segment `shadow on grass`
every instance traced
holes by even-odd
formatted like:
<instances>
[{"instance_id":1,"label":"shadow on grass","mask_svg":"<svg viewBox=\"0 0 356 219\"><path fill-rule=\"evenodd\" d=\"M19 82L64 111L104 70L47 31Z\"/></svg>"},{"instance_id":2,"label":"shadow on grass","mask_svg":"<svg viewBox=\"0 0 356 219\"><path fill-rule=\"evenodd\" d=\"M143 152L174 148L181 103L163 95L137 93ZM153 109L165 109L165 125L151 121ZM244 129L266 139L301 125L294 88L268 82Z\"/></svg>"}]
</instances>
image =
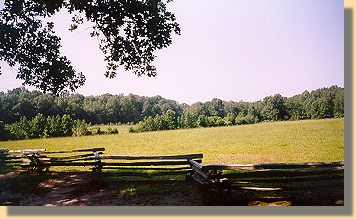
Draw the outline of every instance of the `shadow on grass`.
<instances>
[{"instance_id":1,"label":"shadow on grass","mask_svg":"<svg viewBox=\"0 0 356 219\"><path fill-rule=\"evenodd\" d=\"M13 165L1 165L0 163L0 174L4 174L14 171L18 169L18 167Z\"/></svg>"},{"instance_id":2,"label":"shadow on grass","mask_svg":"<svg viewBox=\"0 0 356 219\"><path fill-rule=\"evenodd\" d=\"M220 206L344 206L344 191L343 186L338 185L333 188L324 189L297 190L289 191L285 190L273 191L258 191L247 189L243 189L233 190L235 189L226 190L205 188L206 192L202 192L201 195L202 205L211 206L209 205Z\"/></svg>"},{"instance_id":3,"label":"shadow on grass","mask_svg":"<svg viewBox=\"0 0 356 219\"><path fill-rule=\"evenodd\" d=\"M295 205L300 206L343 205L343 187L335 187L334 189L321 191L273 191L267 192L244 190L228 190L216 189L209 187L204 187L190 179L185 181L185 176L143 177L135 177L121 176L116 172L92 173L94 172L48 172L41 174L30 174L26 172L19 172L12 174L2 174L0 180L0 205L23 206L43 206L47 205L56 206L62 205L67 206L156 206L257 206L265 205L272 206L284 206Z\"/></svg>"}]
</instances>

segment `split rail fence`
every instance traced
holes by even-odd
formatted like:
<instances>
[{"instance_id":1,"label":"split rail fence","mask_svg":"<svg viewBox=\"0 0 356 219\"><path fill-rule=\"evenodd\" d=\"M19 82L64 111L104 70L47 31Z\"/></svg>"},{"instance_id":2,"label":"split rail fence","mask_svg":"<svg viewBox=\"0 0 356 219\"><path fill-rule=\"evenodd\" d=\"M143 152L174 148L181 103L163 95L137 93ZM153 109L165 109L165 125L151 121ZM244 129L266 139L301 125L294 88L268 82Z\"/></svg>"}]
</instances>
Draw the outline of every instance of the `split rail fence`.
<instances>
[{"instance_id":1,"label":"split rail fence","mask_svg":"<svg viewBox=\"0 0 356 219\"><path fill-rule=\"evenodd\" d=\"M112 170L121 170L117 173L121 176L141 176L143 177L150 176L179 175L191 173L191 169L189 161L191 160L198 163L202 163L203 154L172 155L170 156L130 156L108 155L103 155L106 148L94 148L90 149L86 149L61 151L47 151L44 149L32 149L16 150L0 149L0 163L2 167L17 166L30 171L31 172L42 172L43 170L47 170L51 167L88 167L94 172L100 172L111 169Z\"/></svg>"},{"instance_id":2,"label":"split rail fence","mask_svg":"<svg viewBox=\"0 0 356 219\"><path fill-rule=\"evenodd\" d=\"M254 164L210 165L202 166L192 160L192 167L196 170L193 176L196 180L203 184L215 185L219 187L227 188L231 190L247 190L272 192L285 191L321 190L325 190L335 188L343 188L344 184L344 162L320 162L298 163L276 163Z\"/></svg>"},{"instance_id":3,"label":"split rail fence","mask_svg":"<svg viewBox=\"0 0 356 219\"><path fill-rule=\"evenodd\" d=\"M317 190L333 188L343 188L344 182L344 162L282 163L250 164L214 165L202 165L203 154L172 155L170 156L134 156L104 155L105 148L93 148L89 149L85 149L61 151L47 151L44 149L34 149L16 150L0 149L0 168L15 168L19 167L32 171L40 172L53 167L88 167L94 172L100 172L108 170L120 170L117 175L124 176L140 176L144 177L170 175L184 175L195 180L201 184L219 188L237 190L272 191L288 191Z\"/></svg>"}]
</instances>

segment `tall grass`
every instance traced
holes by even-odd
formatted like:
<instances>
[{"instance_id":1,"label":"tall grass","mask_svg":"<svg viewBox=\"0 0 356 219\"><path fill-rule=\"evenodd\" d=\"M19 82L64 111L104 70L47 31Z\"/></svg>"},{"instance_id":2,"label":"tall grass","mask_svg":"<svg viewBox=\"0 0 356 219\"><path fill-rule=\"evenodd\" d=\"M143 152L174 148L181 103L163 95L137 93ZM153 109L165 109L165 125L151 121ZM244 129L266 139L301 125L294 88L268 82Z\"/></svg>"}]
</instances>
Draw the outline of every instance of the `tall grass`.
<instances>
[{"instance_id":1,"label":"tall grass","mask_svg":"<svg viewBox=\"0 0 356 219\"><path fill-rule=\"evenodd\" d=\"M325 119L321 120L292 121L263 123L251 125L224 127L191 129L138 133L125 133L114 135L102 135L79 137L73 137L38 139L18 141L0 142L0 148L18 149L31 148L45 148L49 151L76 149L98 147L106 147L105 154L118 155L172 155L179 154L200 153L204 153L203 164L252 163L279 162L306 162L339 161L344 159L344 119Z\"/></svg>"}]
</instances>

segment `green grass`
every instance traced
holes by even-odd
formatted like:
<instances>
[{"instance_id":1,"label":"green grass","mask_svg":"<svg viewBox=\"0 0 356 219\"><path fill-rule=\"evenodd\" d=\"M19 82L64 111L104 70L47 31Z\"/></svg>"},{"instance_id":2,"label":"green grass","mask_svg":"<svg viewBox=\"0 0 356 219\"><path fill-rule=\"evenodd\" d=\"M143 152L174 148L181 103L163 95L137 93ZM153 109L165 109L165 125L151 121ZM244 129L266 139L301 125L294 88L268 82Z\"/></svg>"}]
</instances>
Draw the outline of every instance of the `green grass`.
<instances>
[{"instance_id":1,"label":"green grass","mask_svg":"<svg viewBox=\"0 0 356 219\"><path fill-rule=\"evenodd\" d=\"M79 137L74 137L39 139L18 141L0 142L0 148L18 149L33 148L45 148L49 151L64 150L99 147L106 147L105 154L116 155L168 155L198 153L204 153L203 164L259 163L274 162L306 162L339 161L344 160L344 119L325 119L321 120L291 121L263 123L251 125L224 127L177 130L139 133L129 133L122 130L128 127L120 127L119 134L111 135L102 135Z\"/></svg>"}]
</instances>

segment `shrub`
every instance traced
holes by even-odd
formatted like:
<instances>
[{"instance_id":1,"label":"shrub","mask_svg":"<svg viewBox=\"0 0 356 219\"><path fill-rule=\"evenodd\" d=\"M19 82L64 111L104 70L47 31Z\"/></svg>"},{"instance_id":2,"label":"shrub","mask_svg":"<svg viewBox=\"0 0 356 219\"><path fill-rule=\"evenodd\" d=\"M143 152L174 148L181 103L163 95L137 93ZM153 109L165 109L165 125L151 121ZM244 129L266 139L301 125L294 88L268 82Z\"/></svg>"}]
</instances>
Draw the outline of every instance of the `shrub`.
<instances>
[{"instance_id":1,"label":"shrub","mask_svg":"<svg viewBox=\"0 0 356 219\"><path fill-rule=\"evenodd\" d=\"M83 118L83 120L81 120L77 119L79 120L74 120L74 124L72 130L73 136L82 136L89 135L92 133L88 130L88 126Z\"/></svg>"},{"instance_id":2,"label":"shrub","mask_svg":"<svg viewBox=\"0 0 356 219\"><path fill-rule=\"evenodd\" d=\"M239 125L248 124L254 124L258 122L259 122L259 121L258 117L250 114L246 114L248 115L238 115L235 120L235 124Z\"/></svg>"},{"instance_id":3,"label":"shrub","mask_svg":"<svg viewBox=\"0 0 356 219\"><path fill-rule=\"evenodd\" d=\"M58 115L56 116L51 116L47 117L47 123L46 128L44 131L44 136L47 137L56 137L63 136L62 124L62 120L60 116Z\"/></svg>"},{"instance_id":4,"label":"shrub","mask_svg":"<svg viewBox=\"0 0 356 219\"><path fill-rule=\"evenodd\" d=\"M0 141L11 140L16 139L16 136L12 135L10 132L10 130L8 126L3 123L5 122L1 121L0 122Z\"/></svg>"},{"instance_id":5,"label":"shrub","mask_svg":"<svg viewBox=\"0 0 356 219\"><path fill-rule=\"evenodd\" d=\"M119 132L117 128L113 128L109 127L108 128L105 132L105 134L118 134Z\"/></svg>"},{"instance_id":6,"label":"shrub","mask_svg":"<svg viewBox=\"0 0 356 219\"><path fill-rule=\"evenodd\" d=\"M224 126L226 125L225 120L224 121L221 117L217 116L209 116L208 119L208 126L211 127Z\"/></svg>"},{"instance_id":7,"label":"shrub","mask_svg":"<svg viewBox=\"0 0 356 219\"><path fill-rule=\"evenodd\" d=\"M100 130L102 129L99 127L97 128L92 128L91 130L92 134L100 135L105 133L104 132Z\"/></svg>"},{"instance_id":8,"label":"shrub","mask_svg":"<svg viewBox=\"0 0 356 219\"><path fill-rule=\"evenodd\" d=\"M31 132L31 138L45 137L44 136L44 131L46 128L47 123L45 118L44 115L39 113L32 119L31 124L32 127Z\"/></svg>"},{"instance_id":9,"label":"shrub","mask_svg":"<svg viewBox=\"0 0 356 219\"><path fill-rule=\"evenodd\" d=\"M22 139L29 139L31 136L31 126L30 121L28 121L26 117L21 117L19 121L15 123L10 126L10 131L11 135L14 135L16 140L17 139L19 140Z\"/></svg>"},{"instance_id":10,"label":"shrub","mask_svg":"<svg viewBox=\"0 0 356 219\"><path fill-rule=\"evenodd\" d=\"M208 122L207 116L203 115L199 115L197 122L196 122L198 127L208 127L209 123Z\"/></svg>"},{"instance_id":11,"label":"shrub","mask_svg":"<svg viewBox=\"0 0 356 219\"><path fill-rule=\"evenodd\" d=\"M129 132L130 133L134 133L139 132L132 126L131 127L130 126L128 130Z\"/></svg>"},{"instance_id":12,"label":"shrub","mask_svg":"<svg viewBox=\"0 0 356 219\"><path fill-rule=\"evenodd\" d=\"M195 117L192 115L188 113L185 117L180 118L180 122L179 127L182 128L196 128L197 126L197 121L196 117Z\"/></svg>"},{"instance_id":13,"label":"shrub","mask_svg":"<svg viewBox=\"0 0 356 219\"><path fill-rule=\"evenodd\" d=\"M61 123L61 131L64 136L72 136L73 132L72 131L74 123L71 117L70 116L70 115L65 114L62 116Z\"/></svg>"}]
</instances>

